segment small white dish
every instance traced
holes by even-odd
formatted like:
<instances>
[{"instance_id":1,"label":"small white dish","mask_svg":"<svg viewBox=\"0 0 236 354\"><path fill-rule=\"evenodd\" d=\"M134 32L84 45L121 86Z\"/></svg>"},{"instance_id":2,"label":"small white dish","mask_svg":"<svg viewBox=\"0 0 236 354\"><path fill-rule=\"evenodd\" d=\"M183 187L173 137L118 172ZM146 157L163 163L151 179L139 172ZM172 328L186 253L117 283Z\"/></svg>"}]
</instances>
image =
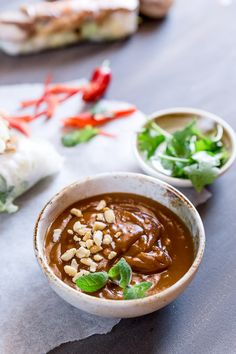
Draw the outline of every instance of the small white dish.
<instances>
[{"instance_id":1,"label":"small white dish","mask_svg":"<svg viewBox=\"0 0 236 354\"><path fill-rule=\"evenodd\" d=\"M186 124L190 123L193 119L197 119L197 126L204 134L215 128L217 124L221 125L223 128L223 135L222 139L225 146L230 154L228 161L221 167L219 175L220 176L230 168L236 157L236 136L234 131L228 123L218 116L209 112L202 110L193 108L181 107L174 108L166 109L155 112L151 115L148 120L153 120L162 128L171 133L183 128ZM152 176L160 179L176 187L192 187L191 180L173 177L166 174L154 167L150 161L147 161L138 148L137 139L137 134L135 134L134 147L135 155L139 164L143 171ZM141 128L145 127L146 123L141 126Z\"/></svg>"},{"instance_id":2,"label":"small white dish","mask_svg":"<svg viewBox=\"0 0 236 354\"><path fill-rule=\"evenodd\" d=\"M195 208L187 198L174 188L167 184L154 178L139 174L131 173L108 173L84 179L66 187L52 198L44 207L39 216L35 226L34 245L35 254L43 272L46 276L51 286L59 296L72 305L84 311L104 317L110 317L123 318L140 316L157 310L167 305L182 293L191 281L196 273L202 260L205 244L205 239L204 228L200 216ZM104 193L110 193L112 192L119 192L136 194L150 198L162 204L170 209L182 219L190 231L193 238L195 257L192 265L184 276L173 285L161 292L141 299L133 300L110 300L91 296L72 288L57 277L49 266L45 254L45 236L48 228L55 219L59 215L68 207L79 200Z\"/></svg>"}]
</instances>

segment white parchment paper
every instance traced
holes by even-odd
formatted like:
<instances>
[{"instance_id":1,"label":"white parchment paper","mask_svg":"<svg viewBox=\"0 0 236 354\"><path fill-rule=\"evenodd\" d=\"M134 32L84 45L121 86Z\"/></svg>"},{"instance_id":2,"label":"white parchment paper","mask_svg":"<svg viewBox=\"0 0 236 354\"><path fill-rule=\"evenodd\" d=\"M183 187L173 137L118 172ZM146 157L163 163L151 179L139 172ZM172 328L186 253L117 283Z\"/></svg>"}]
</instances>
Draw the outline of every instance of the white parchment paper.
<instances>
[{"instance_id":1,"label":"white parchment paper","mask_svg":"<svg viewBox=\"0 0 236 354\"><path fill-rule=\"evenodd\" d=\"M110 123L104 130L118 135L115 139L106 138L100 136L85 144L72 148L65 148L60 144L61 130L60 119L64 117L77 113L82 104L79 98L75 97L60 107L55 118L48 122L41 120L35 122L32 128L33 135L45 138L52 142L65 160L63 169L59 175L41 182L17 200L20 209L16 214L8 215L0 215L0 354L42 354L65 342L82 339L96 333L102 334L109 332L120 319L106 319L90 315L71 306L57 296L49 286L35 259L33 249L33 230L35 221L40 210L43 206L58 190L80 178L92 174L111 171L122 171L141 172L135 160L131 141L134 133L140 126L145 116L138 112L131 117ZM42 84L19 85L0 87L0 107L5 109L12 113L16 113L16 109L21 100L37 97L42 89ZM210 193L205 190L198 196L191 188L182 192L187 195L195 205L204 202L210 197ZM106 104L118 106L125 103L114 102Z\"/></svg>"}]
</instances>

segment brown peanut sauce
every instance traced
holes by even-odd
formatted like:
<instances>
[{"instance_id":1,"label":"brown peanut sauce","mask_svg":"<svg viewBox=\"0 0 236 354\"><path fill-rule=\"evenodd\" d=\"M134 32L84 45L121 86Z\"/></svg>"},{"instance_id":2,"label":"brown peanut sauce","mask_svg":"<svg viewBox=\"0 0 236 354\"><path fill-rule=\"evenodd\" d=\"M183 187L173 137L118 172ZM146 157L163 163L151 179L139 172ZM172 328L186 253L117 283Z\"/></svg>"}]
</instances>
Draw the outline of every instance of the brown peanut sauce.
<instances>
[{"instance_id":1,"label":"brown peanut sauce","mask_svg":"<svg viewBox=\"0 0 236 354\"><path fill-rule=\"evenodd\" d=\"M62 261L60 257L67 249L80 247L79 242L74 240L75 233L71 235L67 230L73 230L74 223L79 220L91 228L96 220L96 215L104 212L95 210L100 200L105 200L107 207L113 210L115 215L115 222L108 224L103 233L111 236L113 243L108 245L102 245L103 249L97 253L104 258L99 262L96 271L107 271L123 256L129 264L133 270L131 284L136 284L145 281L149 281L153 284L146 295L152 295L169 287L179 280L188 270L191 266L194 258L194 249L191 235L188 229L178 216L170 210L157 202L141 196L123 193L111 193L93 197L77 202L65 210L50 226L46 235L45 243L46 255L49 265L55 274L68 285L80 291L70 277L64 270L64 265L70 265L71 261ZM91 295L108 299L122 299L122 289L110 280L105 287ZM83 217L79 218L69 213L72 208L77 208L82 211ZM58 241L53 241L53 229L61 229L62 233ZM89 270L89 267L81 263L79 259L75 257L79 265L78 272L82 269ZM117 255L109 261L108 256L112 250ZM91 254L91 259L95 255Z\"/></svg>"}]
</instances>

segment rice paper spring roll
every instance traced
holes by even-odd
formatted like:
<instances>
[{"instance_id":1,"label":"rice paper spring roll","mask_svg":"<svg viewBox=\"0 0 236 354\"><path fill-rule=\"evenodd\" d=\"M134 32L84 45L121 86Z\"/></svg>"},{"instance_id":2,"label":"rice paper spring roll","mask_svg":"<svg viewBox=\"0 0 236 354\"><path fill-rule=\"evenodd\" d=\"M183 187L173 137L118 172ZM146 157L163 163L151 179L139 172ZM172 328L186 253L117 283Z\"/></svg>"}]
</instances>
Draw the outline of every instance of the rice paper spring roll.
<instances>
[{"instance_id":1,"label":"rice paper spring roll","mask_svg":"<svg viewBox=\"0 0 236 354\"><path fill-rule=\"evenodd\" d=\"M1 128L6 127L0 119L0 189L0 212L9 212L9 213L17 211L18 207L14 204L14 200L42 179L58 172L62 166L62 157L59 155L51 144L45 141L17 136L9 140L9 134L7 140L7 132L1 134L4 131ZM5 144L5 150L2 149Z\"/></svg>"}]
</instances>

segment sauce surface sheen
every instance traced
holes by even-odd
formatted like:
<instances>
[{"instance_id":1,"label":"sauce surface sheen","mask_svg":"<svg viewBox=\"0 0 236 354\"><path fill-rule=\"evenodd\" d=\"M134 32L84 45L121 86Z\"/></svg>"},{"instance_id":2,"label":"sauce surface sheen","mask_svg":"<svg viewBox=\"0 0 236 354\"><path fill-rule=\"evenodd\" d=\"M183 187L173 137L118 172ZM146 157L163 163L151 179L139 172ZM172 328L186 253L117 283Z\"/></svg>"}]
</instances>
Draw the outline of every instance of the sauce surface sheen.
<instances>
[{"instance_id":1,"label":"sauce surface sheen","mask_svg":"<svg viewBox=\"0 0 236 354\"><path fill-rule=\"evenodd\" d=\"M72 205L59 215L49 228L45 240L45 245L47 260L54 273L63 281L70 286L80 291L64 269L64 265L70 265L71 261L62 261L61 255L69 249L80 247L80 242L75 240L76 233L71 234L67 231L72 229L77 220L91 229L99 214L104 213L95 209L101 200L105 200L106 206L114 211L115 217L115 223L107 223L107 227L103 230L103 234L111 236L113 243L108 245L102 245L102 250L96 253L104 258L97 263L97 271L107 271L123 256L130 265L133 272L131 284L135 284L145 281L149 281L153 284L146 295L152 295L169 287L179 280L188 270L192 265L194 257L194 249L191 235L188 229L178 216L170 210L157 202L141 196L123 193L110 193L82 200ZM108 299L123 299L122 289L113 282L109 281L105 287L90 295ZM81 263L79 259L75 256L78 266L78 272L82 269L89 270L89 267ZM81 210L82 214L80 218L71 214L72 207ZM55 242L53 235L55 229L62 230L59 239ZM109 261L108 256L112 250L117 255ZM92 260L95 254L91 254Z\"/></svg>"}]
</instances>

